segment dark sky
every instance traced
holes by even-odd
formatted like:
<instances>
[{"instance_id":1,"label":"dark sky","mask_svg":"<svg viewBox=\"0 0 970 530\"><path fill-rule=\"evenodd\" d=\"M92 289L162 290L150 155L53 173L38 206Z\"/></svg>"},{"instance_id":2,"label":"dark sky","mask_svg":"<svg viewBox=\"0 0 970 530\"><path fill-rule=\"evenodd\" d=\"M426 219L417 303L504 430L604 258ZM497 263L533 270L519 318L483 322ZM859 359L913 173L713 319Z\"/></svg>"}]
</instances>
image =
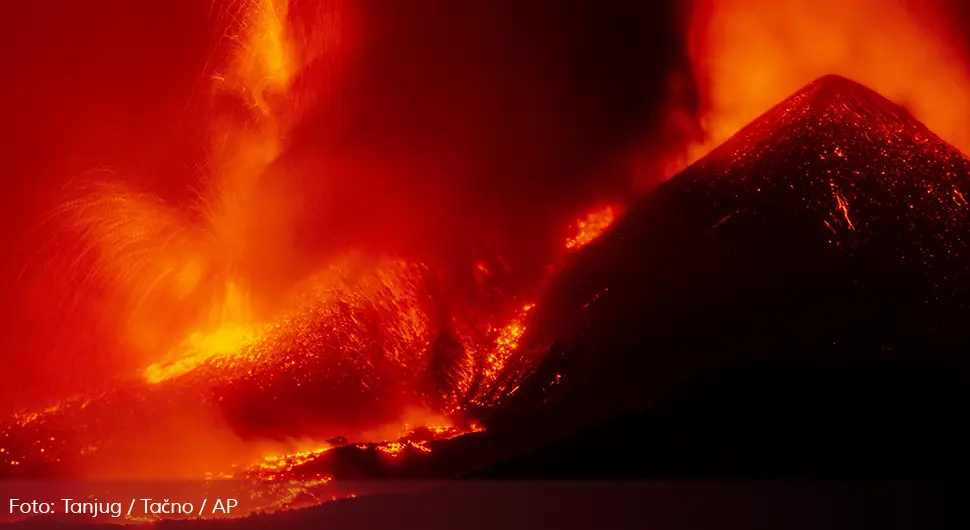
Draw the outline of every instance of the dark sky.
<instances>
[{"instance_id":1,"label":"dark sky","mask_svg":"<svg viewBox=\"0 0 970 530\"><path fill-rule=\"evenodd\" d=\"M619 191L628 176L624 171L602 172L612 159L656 133L668 73L684 67L675 9L666 3L614 2L604 5L593 0L458 2L446 0L360 0L356 2L362 46L339 84L338 112L310 118L287 156L297 160L334 143L341 152L398 169L372 178L386 190L384 198L359 195L358 175L345 177L341 202L368 208L367 203L394 202L401 214L421 218L409 232L433 233L431 246L462 237L462 233L430 227L484 227L482 237L507 239L511 233L542 232L553 218L566 217L595 194ZM68 178L107 165L145 188L170 195L194 180L208 141L201 110L205 104L205 74L222 30L207 1L171 0L163 4L122 0L45 0L4 4L5 31L0 34L2 149L6 189L0 197L0 238L5 246L0 265L0 303L4 369L0 371L0 386L8 403L34 400L45 393L67 391L107 376L115 360L84 336L83 317L73 324L38 320L27 308L28 291L18 278L44 237L35 229ZM343 218L350 237L372 237L373 230L349 228L368 224ZM312 188L313 174L296 181Z\"/></svg>"},{"instance_id":2,"label":"dark sky","mask_svg":"<svg viewBox=\"0 0 970 530\"><path fill-rule=\"evenodd\" d=\"M672 4L619 1L604 5L589 0L460 2L433 0L422 2L364 0L361 58L349 66L337 96L338 116L324 113L307 119L304 136L297 136L291 157L298 158L319 149L321 132L334 138L343 156L368 159L366 164L348 163L351 175L336 178L341 203L334 208L341 233L364 239L386 235L385 218L409 219L411 226L392 235L398 242L421 238L450 242L476 237L505 240L512 231L521 239L525 228L546 232L546 222L562 223L561 214L588 206L591 195L621 191L631 178L621 170L603 167L657 131L658 120L666 108L667 74L687 71L676 10ZM364 227L361 218L374 220L374 227ZM303 179L300 189L314 188ZM370 209L384 214L360 215ZM378 165L369 176L366 166ZM341 217L340 208L352 212Z\"/></svg>"}]
</instances>

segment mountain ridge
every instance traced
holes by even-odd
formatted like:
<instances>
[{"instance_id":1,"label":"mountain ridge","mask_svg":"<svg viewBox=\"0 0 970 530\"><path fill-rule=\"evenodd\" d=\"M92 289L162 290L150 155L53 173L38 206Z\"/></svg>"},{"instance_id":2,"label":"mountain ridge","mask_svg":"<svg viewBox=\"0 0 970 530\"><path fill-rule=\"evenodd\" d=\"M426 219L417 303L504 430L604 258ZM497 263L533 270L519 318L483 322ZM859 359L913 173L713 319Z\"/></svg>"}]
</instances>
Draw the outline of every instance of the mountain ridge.
<instances>
[{"instance_id":1,"label":"mountain ridge","mask_svg":"<svg viewBox=\"0 0 970 530\"><path fill-rule=\"evenodd\" d=\"M774 128L800 127L804 121L817 121L824 125L836 124L862 129L863 134L874 135L872 140L893 142L899 139L914 140L918 143L943 142L947 156L959 153L962 158L968 157L934 133L904 107L859 82L834 74L829 74L816 79L761 114L711 151L715 157L726 156L728 152L738 155L754 150L757 144L767 139L767 124L775 122ZM710 157L706 156L697 161L703 165Z\"/></svg>"}]
</instances>

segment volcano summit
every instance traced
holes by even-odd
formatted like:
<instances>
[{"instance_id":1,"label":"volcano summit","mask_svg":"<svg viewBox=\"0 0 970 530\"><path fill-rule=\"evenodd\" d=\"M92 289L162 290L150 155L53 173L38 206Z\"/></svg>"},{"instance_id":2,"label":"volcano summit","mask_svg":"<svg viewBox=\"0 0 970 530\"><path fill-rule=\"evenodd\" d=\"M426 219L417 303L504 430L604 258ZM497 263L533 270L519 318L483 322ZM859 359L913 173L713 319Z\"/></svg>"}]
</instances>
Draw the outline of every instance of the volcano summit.
<instances>
[{"instance_id":1,"label":"volcano summit","mask_svg":"<svg viewBox=\"0 0 970 530\"><path fill-rule=\"evenodd\" d=\"M729 464L736 472L777 457L799 470L908 466L926 444L942 444L957 422L966 365L960 352L966 341L970 284L970 159L928 130L903 108L858 83L829 75L815 81L763 114L718 148L657 189L582 254L551 291L523 343L526 351L554 345L529 386L494 421L516 425L534 402L549 422L531 422L537 432L555 432L562 417L595 419L620 410L648 410L658 451L674 451L646 466L675 473L706 458L697 444L708 444L706 473ZM698 417L657 419L688 401ZM867 446L881 446L880 451L817 453L823 447ZM595 438L619 442L618 436L599 433ZM878 460L894 450L899 449L896 460Z\"/></svg>"}]
</instances>

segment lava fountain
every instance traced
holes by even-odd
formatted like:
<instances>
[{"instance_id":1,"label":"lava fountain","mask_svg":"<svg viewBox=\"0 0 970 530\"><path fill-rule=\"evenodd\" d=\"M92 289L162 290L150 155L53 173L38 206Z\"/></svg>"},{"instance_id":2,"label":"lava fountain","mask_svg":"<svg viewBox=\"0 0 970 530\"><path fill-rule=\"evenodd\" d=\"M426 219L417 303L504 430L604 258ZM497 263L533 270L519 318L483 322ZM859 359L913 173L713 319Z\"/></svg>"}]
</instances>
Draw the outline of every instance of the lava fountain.
<instances>
[{"instance_id":1,"label":"lava fountain","mask_svg":"<svg viewBox=\"0 0 970 530\"><path fill-rule=\"evenodd\" d=\"M103 171L74 183L50 220L57 228L54 290L64 290L69 304L90 303L139 367L108 391L93 393L0 421L0 463L10 476L200 477L211 471L215 476L280 481L297 475L312 485L328 483L339 457L366 460L365 471L388 473L387 460L424 456L440 439L479 430L480 412L560 381L560 366L543 362L553 333L535 332L537 345L527 340L543 319L535 314L558 309L541 290L569 263L582 264L582 252L616 221L624 205L599 206L577 221L536 285L523 289L503 258L490 250L452 270L438 262L347 245L324 252L323 262L296 266L302 218L293 209L308 207L299 187L268 182L286 176L292 139L315 111L330 104L326 72L336 72L348 50L345 3L247 0L220 9L228 53L211 57L217 69L207 74L209 155L191 201L169 200ZM970 112L964 100L970 80L947 56L938 34L927 33L900 3L876 6L865 0L845 4L780 2L753 9L730 0L708 0L695 9L690 33L694 66L706 97L709 144L697 146L698 156L798 87L822 75L843 73L906 105L942 137L967 151L970 142L962 128ZM831 220L853 232L865 228L854 197L826 187L824 198L838 213L820 224L835 233ZM574 302L578 319L544 318L576 323L624 294L607 293L606 282ZM504 176L512 182L543 164L519 164L531 138L502 154L520 168ZM643 278L642 264L619 258L604 267L610 280L625 266L631 277ZM362 143L345 173L366 173L355 156L389 166ZM838 108L861 90L852 86L830 97L823 108ZM429 142L427 157L463 158L458 167L475 163ZM406 202L398 194L417 186L401 177L386 202ZM293 179L327 179L326 163ZM737 212L718 212L704 228L720 226ZM560 106L551 104L526 120L560 114ZM770 115L785 115L801 99L795 98ZM499 100L475 83L469 94ZM473 126L472 143L493 143ZM384 236L384 221L405 216L389 214L373 223ZM596 165L579 156L582 174ZM585 341L585 326L567 326ZM830 113L845 126L850 113ZM619 362L614 370L643 374ZM578 163L555 165L559 175ZM830 78L819 86L847 86ZM429 127L435 137L450 128ZM649 258L665 254L661 245ZM454 200L454 212L466 205Z\"/></svg>"},{"instance_id":2,"label":"lava fountain","mask_svg":"<svg viewBox=\"0 0 970 530\"><path fill-rule=\"evenodd\" d=\"M201 184L193 190L194 198L189 204L170 203L105 171L89 175L68 189L68 196L52 217L63 229L57 240L58 258L69 263L63 276L75 296L97 296L106 321L117 323L122 346L149 364L159 359L159 351L175 349L160 360L170 361L188 346L194 359L237 348L252 338L260 320L269 317L255 286L287 256L277 252L267 226L277 226L287 205L271 203L259 195L258 184L266 169L282 152L287 135L314 101L307 92L293 88L298 77L309 65L332 60L338 37L336 4L327 4L313 13L313 24L291 24L290 3L285 0L255 0L229 5L223 13L229 27L225 39L232 47L221 70L211 76L211 149ZM159 367L150 365L147 374L156 379Z\"/></svg>"},{"instance_id":3,"label":"lava fountain","mask_svg":"<svg viewBox=\"0 0 970 530\"><path fill-rule=\"evenodd\" d=\"M308 275L287 275L296 256L286 235L298 232L291 210L301 197L266 193L267 180L279 175L278 162L304 115L328 103L319 72L337 70L344 49L343 3L309 5L283 0L255 0L233 5L224 12L231 51L211 78L210 120L211 146L200 185L192 189L192 201L167 200L105 171L93 173L73 183L49 220L57 227L54 288L67 293L68 302L91 301L123 350L138 361L139 373L124 375L117 388L64 401L47 409L19 414L0 427L9 440L3 458L19 476L195 476L224 468L227 463L269 453L316 451L335 437L363 443L398 440L423 427L452 436L455 430L472 430L476 414L515 392L538 360L520 354L518 347L542 284L531 291L513 288L501 257L487 254L468 271L443 271L414 259L351 248L337 248ZM619 207L598 208L578 222L559 250L561 260L593 241L612 223ZM179 460L180 465L156 466L146 453ZM150 428L134 419L155 417ZM549 275L562 266L553 262Z\"/></svg>"}]
</instances>

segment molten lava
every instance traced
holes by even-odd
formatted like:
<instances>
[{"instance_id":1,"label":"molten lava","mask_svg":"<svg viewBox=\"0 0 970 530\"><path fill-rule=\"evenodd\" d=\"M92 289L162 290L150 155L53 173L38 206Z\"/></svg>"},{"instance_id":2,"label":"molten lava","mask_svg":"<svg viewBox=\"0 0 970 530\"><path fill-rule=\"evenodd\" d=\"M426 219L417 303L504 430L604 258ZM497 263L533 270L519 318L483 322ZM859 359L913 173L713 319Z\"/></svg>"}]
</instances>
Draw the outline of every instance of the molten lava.
<instances>
[{"instance_id":1,"label":"molten lava","mask_svg":"<svg viewBox=\"0 0 970 530\"><path fill-rule=\"evenodd\" d=\"M363 462L353 473L392 474L400 462L432 458L444 440L479 430L473 420L526 388L546 396L550 384L577 375L556 356L547 359L548 344L523 344L540 314L564 311L584 323L535 335L570 338L563 342L583 355L606 343L617 319L599 309L633 294L610 288L615 277L655 288L637 294L656 323L690 299L663 300L667 288L644 281L640 265L611 260L601 281L583 283L571 303L533 302L547 293L507 288L485 262L457 272L388 253L338 248L309 277L276 277L294 257L275 226L291 232L288 195L269 200L260 192L294 128L325 92L306 89L297 82L308 67L332 58L340 38L333 11L319 11L319 24L297 25L286 0L252 0L233 6L232 55L214 79L213 94L236 102L234 112L214 112L207 179L193 205L167 201L108 175L82 184L56 212L67 244L59 246L76 298L95 293L126 350L139 353L140 370L111 388L0 422L0 465L7 476L75 476L130 469L146 460L195 460L179 474L274 483L268 504L293 505L297 496L340 480L345 461ZM710 132L715 143L741 130L650 198L669 201L671 216L651 218L650 229L687 230L645 247L662 256L671 242L720 241L739 226L768 226L794 212L841 255L866 257L867 248L884 249L887 232L906 234L892 249L907 266L966 274L961 227L966 226L969 160L898 107L865 87L837 76L813 82L745 128L739 127L817 72L848 72L897 99L913 98L913 111L958 144L964 140L950 118L966 121L960 102L970 83L952 66L936 59L938 49L894 9L877 11L884 24L849 41L835 36L812 47L818 64L776 58L777 42L760 34L770 25L750 21L727 0L715 0L708 18L699 19L695 35L705 50L696 63L710 83ZM577 221L561 250L583 267L600 245L588 246L609 229L620 233L642 219L619 220L619 206L599 208ZM159 445L195 435L207 420L220 432L209 442L139 451L146 437ZM474 278L474 294L452 297L453 276ZM808 33L832 22L832 11L801 18ZM949 296L952 276L941 275L930 290L937 301ZM859 48L888 57L857 68ZM733 259L718 247L683 255ZM200 416L186 425L171 418L190 411ZM722 42L722 30L744 34ZM550 317L558 326L575 321Z\"/></svg>"},{"instance_id":2,"label":"molten lava","mask_svg":"<svg viewBox=\"0 0 970 530\"><path fill-rule=\"evenodd\" d=\"M238 326L219 329L211 333L195 332L171 353L177 357L169 362L155 363L146 368L145 375L146 380L151 383L158 383L184 374L195 369L201 364L236 354L242 351L258 340L263 333L258 326Z\"/></svg>"},{"instance_id":3,"label":"molten lava","mask_svg":"<svg viewBox=\"0 0 970 530\"><path fill-rule=\"evenodd\" d=\"M615 214L614 209L611 205L600 210L589 213L585 219L578 220L576 224L578 234L573 237L569 238L566 243L566 248L570 250L576 250L585 246L595 239L614 222Z\"/></svg>"},{"instance_id":4,"label":"molten lava","mask_svg":"<svg viewBox=\"0 0 970 530\"><path fill-rule=\"evenodd\" d=\"M427 294L433 272L427 266L396 259L376 259L350 254L297 285L288 312L264 323L193 334L137 378L120 380L115 389L64 401L44 410L19 414L2 423L3 448L0 452L6 475L34 477L100 473L106 461L132 472L139 464L114 457L119 448L140 445L129 431L138 418L168 418L173 411L195 411L228 422L239 437L251 440L258 452L262 440L275 439L272 456L241 474L254 480L285 477L322 486L334 475L328 471L289 474L303 459L321 455L328 446L281 453L276 445L295 438L323 439L348 433L358 449L390 456L429 454L432 442L479 430L465 418L473 411L484 411L516 391L540 358L522 358L517 349L536 304L524 304L505 314L474 310L449 315L450 331L435 314L441 311ZM204 467L176 471L191 474L222 465L211 459L211 448L200 442L188 454L185 447L171 447L172 458L199 459ZM453 361L442 361L438 338L451 332L460 339L444 353ZM289 484L268 496L283 505L296 488L310 487ZM137 435L163 439L171 435L153 427ZM443 368L450 370L447 378L432 386L426 382ZM415 427L381 430L381 426L403 421ZM222 472L214 475L225 479L238 474Z\"/></svg>"}]
</instances>

